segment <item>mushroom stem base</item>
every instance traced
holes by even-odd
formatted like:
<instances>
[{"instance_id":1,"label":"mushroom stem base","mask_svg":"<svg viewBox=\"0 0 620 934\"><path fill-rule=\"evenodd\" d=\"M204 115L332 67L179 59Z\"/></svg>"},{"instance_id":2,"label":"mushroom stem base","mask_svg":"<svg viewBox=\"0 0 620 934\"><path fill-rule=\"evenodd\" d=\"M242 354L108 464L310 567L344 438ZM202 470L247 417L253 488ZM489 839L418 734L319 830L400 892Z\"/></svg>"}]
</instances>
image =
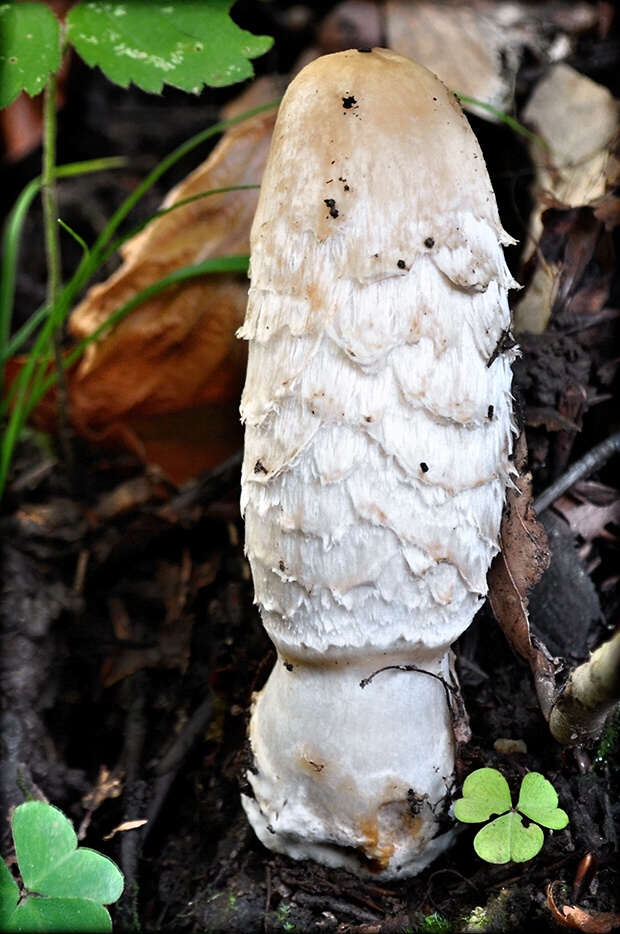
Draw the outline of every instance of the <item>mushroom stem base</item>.
<instances>
[{"instance_id":1,"label":"mushroom stem base","mask_svg":"<svg viewBox=\"0 0 620 934\"><path fill-rule=\"evenodd\" d=\"M298 859L311 858L328 866L344 868L362 876L387 879L416 875L451 844L455 832L449 816L454 767L454 739L445 688L435 675L451 681L451 652L425 662L423 671L380 671L363 689L359 683L387 664L408 664L408 659L389 660L379 653L374 661L342 660L323 665L292 665L279 659L264 689L255 696L249 731L253 763L246 776L252 791L243 796L244 807L259 839L266 847Z\"/></svg>"}]
</instances>

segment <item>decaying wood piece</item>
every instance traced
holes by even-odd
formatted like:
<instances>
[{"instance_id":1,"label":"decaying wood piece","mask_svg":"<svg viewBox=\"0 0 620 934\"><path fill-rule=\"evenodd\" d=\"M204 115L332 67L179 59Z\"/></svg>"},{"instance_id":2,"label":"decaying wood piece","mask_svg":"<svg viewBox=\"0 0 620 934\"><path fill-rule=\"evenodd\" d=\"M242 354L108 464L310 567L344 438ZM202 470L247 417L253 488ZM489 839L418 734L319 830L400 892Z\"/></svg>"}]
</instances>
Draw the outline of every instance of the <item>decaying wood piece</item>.
<instances>
[{"instance_id":1,"label":"decaying wood piece","mask_svg":"<svg viewBox=\"0 0 620 934\"><path fill-rule=\"evenodd\" d=\"M376 49L331 54L306 67L291 85L280 108L251 237L251 290L243 337L250 342L248 372L242 403L246 432L242 503L246 524L246 546L264 624L279 656L265 688L255 698L250 728L252 760L243 804L260 839L274 850L388 878L418 873L452 841L447 817L454 779L454 739L445 683L453 683L452 642L468 626L487 591L486 571L498 547L500 519L512 468L511 343L507 291L513 284L501 248L512 240L502 229L480 149L454 96L427 69L391 51Z\"/></svg>"}]
</instances>

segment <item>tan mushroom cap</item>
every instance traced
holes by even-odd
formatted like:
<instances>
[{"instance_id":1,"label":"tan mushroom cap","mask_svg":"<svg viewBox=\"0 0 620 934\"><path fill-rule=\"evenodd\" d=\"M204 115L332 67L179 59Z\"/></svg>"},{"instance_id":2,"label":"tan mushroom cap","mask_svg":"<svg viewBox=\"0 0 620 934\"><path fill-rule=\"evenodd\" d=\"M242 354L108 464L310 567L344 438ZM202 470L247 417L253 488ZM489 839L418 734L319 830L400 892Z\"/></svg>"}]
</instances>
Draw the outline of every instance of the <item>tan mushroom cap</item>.
<instances>
[{"instance_id":1,"label":"tan mushroom cap","mask_svg":"<svg viewBox=\"0 0 620 934\"><path fill-rule=\"evenodd\" d=\"M312 232L321 243L332 237L343 243L340 274L367 280L408 270L417 255L429 249L430 240L436 253L457 248L462 237L458 222L449 236L437 234L436 219L447 213L456 218L470 214L474 203L476 216L490 226L501 241L512 242L503 232L481 150L456 97L425 67L383 48L368 52L352 50L321 57L306 67L289 86L281 105L262 185L270 199L259 208L252 241L254 287L263 285L262 249L283 250L283 259L289 247L280 237L285 217L292 233ZM394 206L406 203L407 212L395 212ZM478 278L486 272L477 264Z\"/></svg>"}]
</instances>

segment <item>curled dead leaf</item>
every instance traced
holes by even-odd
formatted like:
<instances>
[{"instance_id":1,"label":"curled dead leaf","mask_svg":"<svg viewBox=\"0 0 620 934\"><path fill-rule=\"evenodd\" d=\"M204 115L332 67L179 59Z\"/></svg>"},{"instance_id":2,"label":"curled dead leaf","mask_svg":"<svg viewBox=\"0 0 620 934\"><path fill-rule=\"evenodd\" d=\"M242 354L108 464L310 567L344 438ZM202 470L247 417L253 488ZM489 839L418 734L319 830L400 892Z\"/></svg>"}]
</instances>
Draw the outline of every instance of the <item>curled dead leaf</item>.
<instances>
[{"instance_id":1,"label":"curled dead leaf","mask_svg":"<svg viewBox=\"0 0 620 934\"><path fill-rule=\"evenodd\" d=\"M118 769L110 770L105 766L101 764L96 784L94 787L82 797L81 801L82 807L93 811L99 807L105 800L113 799L119 797L123 791L123 773Z\"/></svg>"},{"instance_id":2,"label":"curled dead leaf","mask_svg":"<svg viewBox=\"0 0 620 934\"><path fill-rule=\"evenodd\" d=\"M579 930L588 934L606 934L620 926L620 912L588 912L575 905L567 904L559 906L556 898L555 889L562 884L557 881L547 886L547 905L555 920L562 926Z\"/></svg>"}]
</instances>

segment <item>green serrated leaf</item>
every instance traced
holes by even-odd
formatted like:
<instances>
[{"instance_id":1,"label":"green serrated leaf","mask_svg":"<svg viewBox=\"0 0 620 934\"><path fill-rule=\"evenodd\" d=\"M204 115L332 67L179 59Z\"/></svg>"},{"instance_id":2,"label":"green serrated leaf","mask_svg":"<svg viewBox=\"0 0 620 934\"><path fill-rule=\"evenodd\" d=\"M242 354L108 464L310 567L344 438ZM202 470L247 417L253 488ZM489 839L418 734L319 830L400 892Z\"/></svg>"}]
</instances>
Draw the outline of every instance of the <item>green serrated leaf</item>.
<instances>
[{"instance_id":1,"label":"green serrated leaf","mask_svg":"<svg viewBox=\"0 0 620 934\"><path fill-rule=\"evenodd\" d=\"M39 932L53 932L57 934L72 932L83 934L107 934L113 930L109 913L102 905L84 898L43 898L29 897L26 901L20 904L15 911L7 927L1 929L9 934L39 934Z\"/></svg>"},{"instance_id":2,"label":"green serrated leaf","mask_svg":"<svg viewBox=\"0 0 620 934\"><path fill-rule=\"evenodd\" d=\"M568 816L565 811L557 807L558 803L558 796L552 784L540 773L532 772L525 776L522 783L517 808L521 813L545 827L553 829L563 829L569 822Z\"/></svg>"},{"instance_id":3,"label":"green serrated leaf","mask_svg":"<svg viewBox=\"0 0 620 934\"><path fill-rule=\"evenodd\" d=\"M57 71L60 65L60 32L58 20L47 5L39 2L1 3L0 8L0 107L7 107L23 90L33 97L43 90L49 73Z\"/></svg>"},{"instance_id":4,"label":"green serrated leaf","mask_svg":"<svg viewBox=\"0 0 620 934\"><path fill-rule=\"evenodd\" d=\"M512 811L499 817L481 829L474 839L474 849L481 858L488 862L496 864L503 864L511 861L524 862L535 857L542 847L544 842L544 834L540 827L533 823L526 827L523 823L520 815Z\"/></svg>"},{"instance_id":5,"label":"green serrated leaf","mask_svg":"<svg viewBox=\"0 0 620 934\"><path fill-rule=\"evenodd\" d=\"M5 931L14 912L19 899L19 889L9 869L3 859L0 857L0 931Z\"/></svg>"},{"instance_id":6,"label":"green serrated leaf","mask_svg":"<svg viewBox=\"0 0 620 934\"><path fill-rule=\"evenodd\" d=\"M109 79L125 88L132 82L147 92L158 93L167 84L188 92L199 93L205 84L217 87L232 85L253 76L253 69L249 60L266 52L274 42L271 37L254 35L238 27L228 15L233 0L156 0L146 3L141 0L127 0L123 2L92 1L78 4L70 10L67 18L69 38L82 58L91 66L99 66Z\"/></svg>"},{"instance_id":7,"label":"green serrated leaf","mask_svg":"<svg viewBox=\"0 0 620 934\"><path fill-rule=\"evenodd\" d=\"M123 887L123 876L114 862L107 857L93 850L77 846L77 838L70 822L60 810L43 802L33 801L19 806L13 816L13 833L19 866L25 886L28 891L61 898L72 897L84 898L104 904L115 902L120 897Z\"/></svg>"},{"instance_id":8,"label":"green serrated leaf","mask_svg":"<svg viewBox=\"0 0 620 934\"><path fill-rule=\"evenodd\" d=\"M489 768L483 768L471 773L466 779L463 786L463 797L455 802L455 815L458 820L469 823L476 823L485 821L494 815L501 815L512 807L512 803L509 786L506 780L498 770Z\"/></svg>"}]
</instances>

